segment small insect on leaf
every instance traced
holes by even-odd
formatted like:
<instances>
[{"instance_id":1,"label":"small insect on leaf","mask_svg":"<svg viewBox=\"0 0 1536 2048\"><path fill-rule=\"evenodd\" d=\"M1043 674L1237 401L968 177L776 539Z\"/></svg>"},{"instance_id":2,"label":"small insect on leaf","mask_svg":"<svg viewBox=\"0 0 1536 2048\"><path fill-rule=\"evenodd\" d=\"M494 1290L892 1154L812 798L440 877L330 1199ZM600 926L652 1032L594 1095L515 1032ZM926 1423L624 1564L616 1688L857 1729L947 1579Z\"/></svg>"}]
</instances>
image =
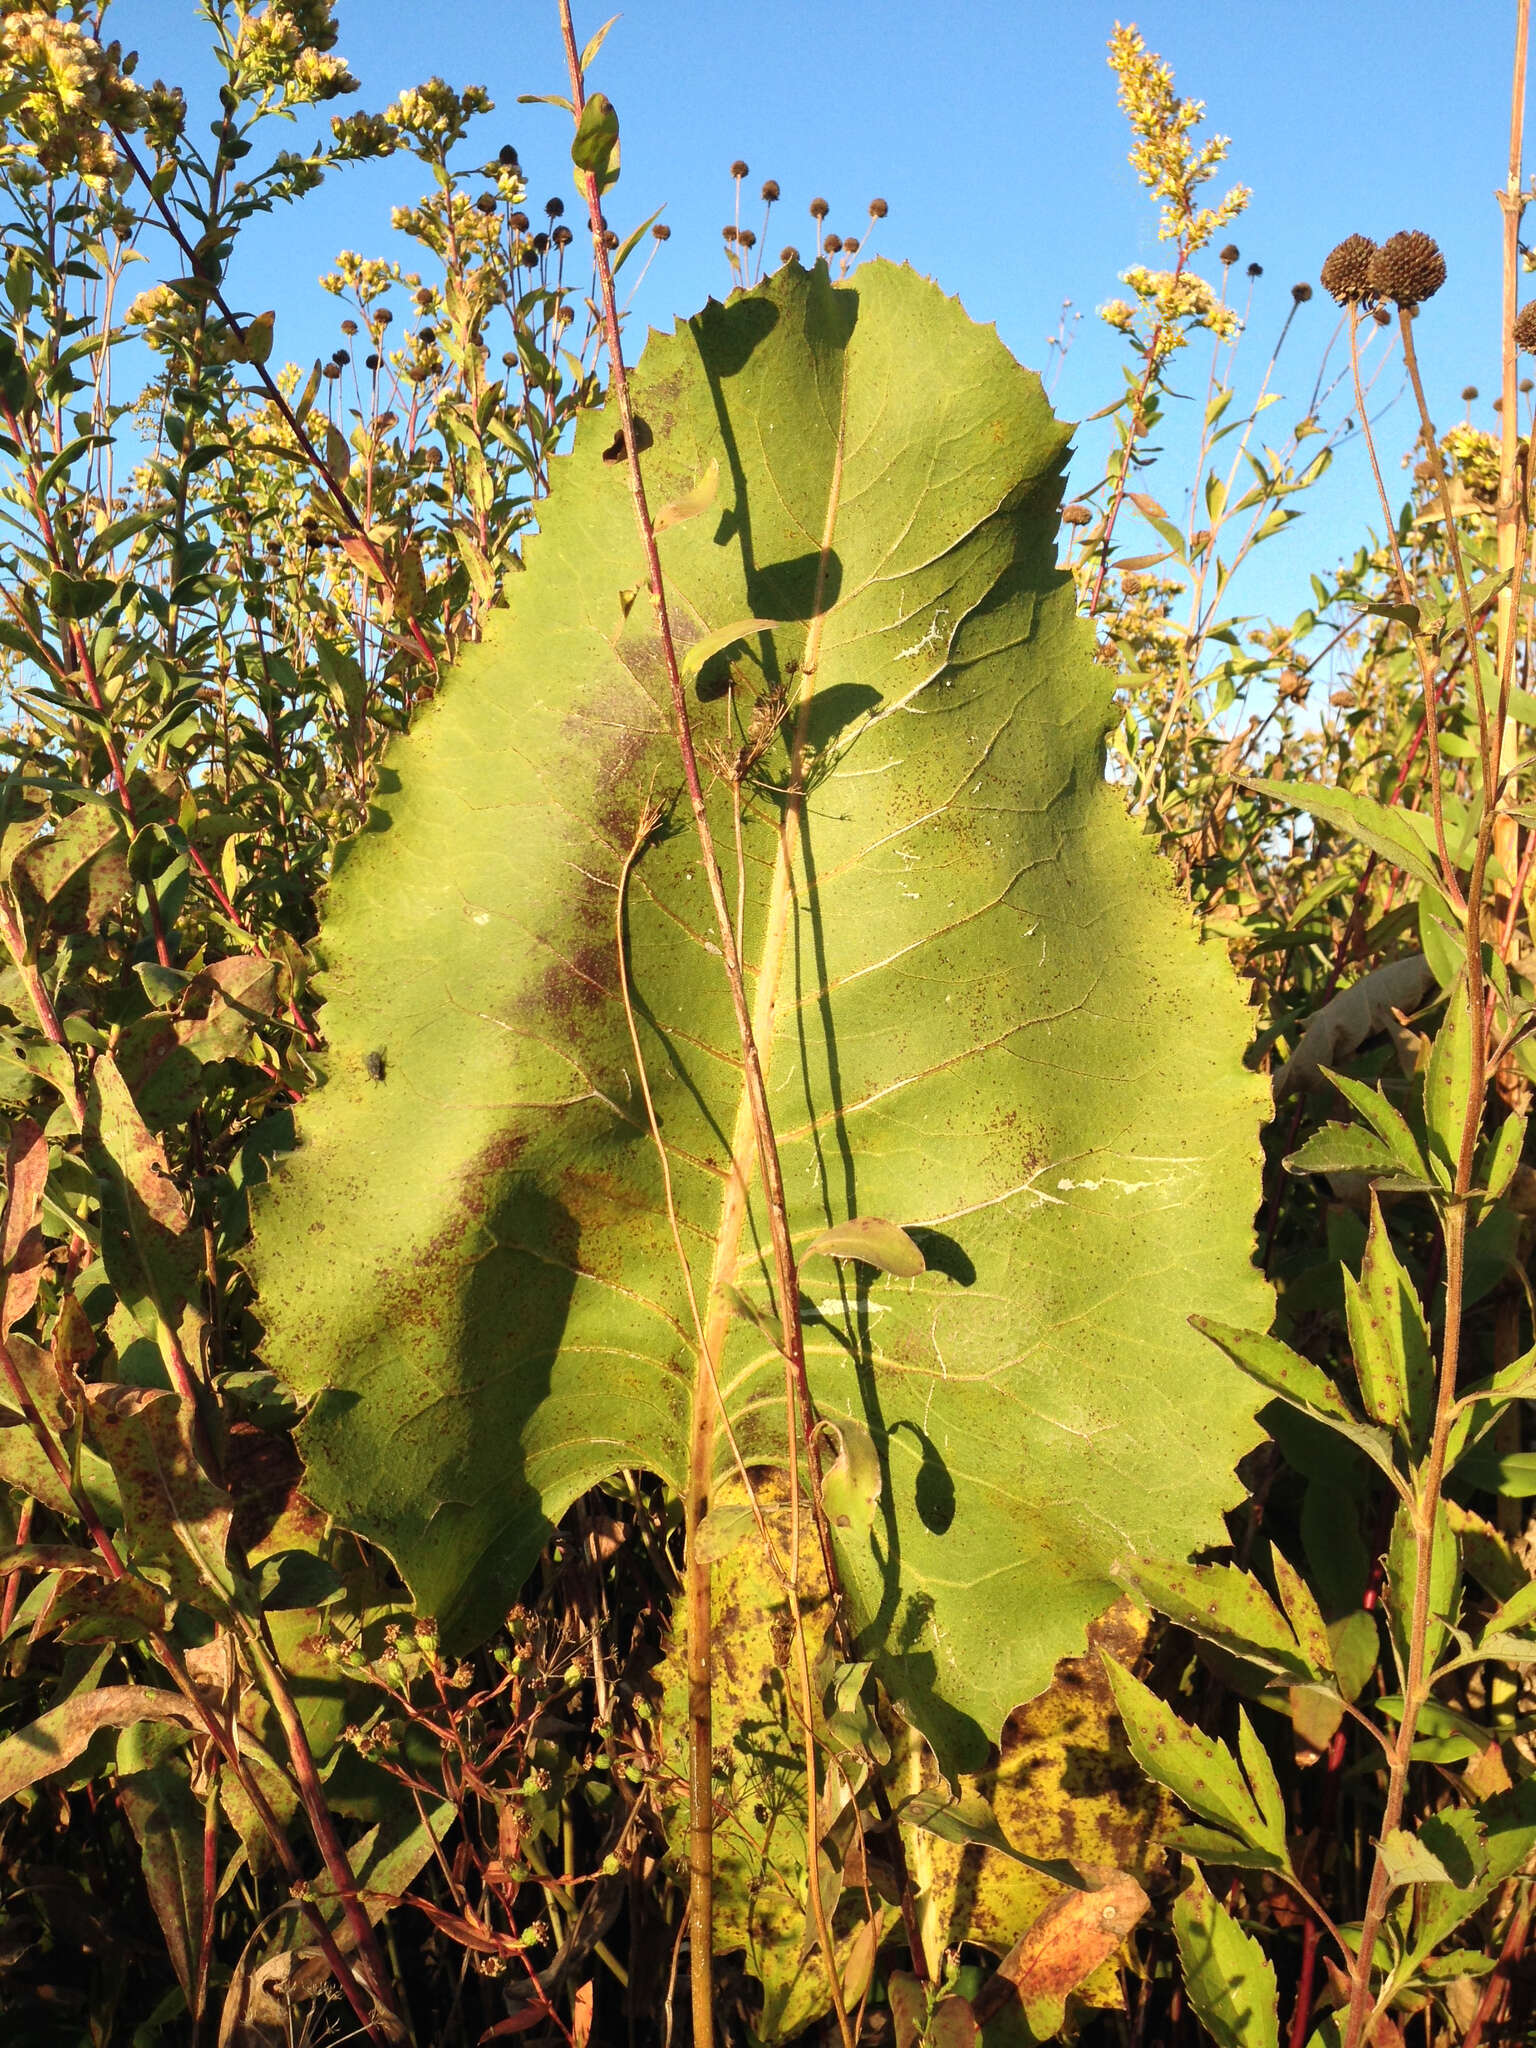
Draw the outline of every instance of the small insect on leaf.
<instances>
[{"instance_id":1,"label":"small insect on leaf","mask_svg":"<svg viewBox=\"0 0 1536 2048\"><path fill-rule=\"evenodd\" d=\"M364 1064L369 1078L376 1083L383 1083L386 1077L386 1060L383 1051L374 1050L366 1054Z\"/></svg>"},{"instance_id":2,"label":"small insect on leaf","mask_svg":"<svg viewBox=\"0 0 1536 2048\"><path fill-rule=\"evenodd\" d=\"M899 1278L913 1278L926 1270L926 1263L922 1252L910 1236L900 1227L881 1218L854 1218L821 1233L806 1246L803 1256L823 1255L840 1259L853 1259Z\"/></svg>"}]
</instances>

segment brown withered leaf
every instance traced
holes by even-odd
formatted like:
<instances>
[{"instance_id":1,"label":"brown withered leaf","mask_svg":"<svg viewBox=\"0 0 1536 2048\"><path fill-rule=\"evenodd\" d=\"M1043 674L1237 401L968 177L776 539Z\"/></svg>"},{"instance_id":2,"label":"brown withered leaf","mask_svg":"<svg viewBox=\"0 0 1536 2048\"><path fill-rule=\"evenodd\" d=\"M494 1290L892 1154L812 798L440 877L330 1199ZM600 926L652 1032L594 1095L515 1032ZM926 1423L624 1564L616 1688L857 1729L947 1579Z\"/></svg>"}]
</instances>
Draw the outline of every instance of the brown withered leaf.
<instances>
[{"instance_id":1,"label":"brown withered leaf","mask_svg":"<svg viewBox=\"0 0 1536 2048\"><path fill-rule=\"evenodd\" d=\"M1069 1892L1053 1901L1001 1961L996 1974L976 2001L977 2016L984 2021L1014 1997L1026 2010L1044 2001L1061 2001L1110 1958L1149 1909L1148 1895L1134 1877L1118 1872L1108 1882L1091 1892Z\"/></svg>"},{"instance_id":2,"label":"brown withered leaf","mask_svg":"<svg viewBox=\"0 0 1536 2048\"><path fill-rule=\"evenodd\" d=\"M32 1308L48 1256L39 1223L48 1170L48 1147L41 1131L33 1120L23 1117L14 1124L6 1152L7 1195L0 1223L0 1266L3 1270L3 1295L0 1299L0 1335L7 1334Z\"/></svg>"}]
</instances>

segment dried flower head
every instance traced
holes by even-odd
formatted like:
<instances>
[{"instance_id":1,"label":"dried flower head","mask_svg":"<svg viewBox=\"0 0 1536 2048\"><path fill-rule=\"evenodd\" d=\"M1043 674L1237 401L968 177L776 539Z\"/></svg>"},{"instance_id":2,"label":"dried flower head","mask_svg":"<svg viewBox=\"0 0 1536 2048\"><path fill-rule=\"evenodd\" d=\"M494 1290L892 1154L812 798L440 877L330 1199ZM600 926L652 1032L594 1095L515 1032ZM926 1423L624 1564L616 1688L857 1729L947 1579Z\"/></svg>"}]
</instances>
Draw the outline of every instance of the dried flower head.
<instances>
[{"instance_id":1,"label":"dried flower head","mask_svg":"<svg viewBox=\"0 0 1536 2048\"><path fill-rule=\"evenodd\" d=\"M565 210L563 201L557 197L553 197L545 202L544 210L547 216L552 220L560 218Z\"/></svg>"},{"instance_id":2,"label":"dried flower head","mask_svg":"<svg viewBox=\"0 0 1536 2048\"><path fill-rule=\"evenodd\" d=\"M1239 260L1240 252L1237 245L1229 242L1223 246L1218 253L1220 262L1225 266L1231 266Z\"/></svg>"},{"instance_id":3,"label":"dried flower head","mask_svg":"<svg viewBox=\"0 0 1536 2048\"><path fill-rule=\"evenodd\" d=\"M1518 350L1536 353L1536 301L1531 301L1516 315L1512 331L1513 339Z\"/></svg>"},{"instance_id":4,"label":"dried flower head","mask_svg":"<svg viewBox=\"0 0 1536 2048\"><path fill-rule=\"evenodd\" d=\"M752 249L756 243L756 235L752 230L741 229L737 237L739 246L748 250Z\"/></svg>"},{"instance_id":5,"label":"dried flower head","mask_svg":"<svg viewBox=\"0 0 1536 2048\"><path fill-rule=\"evenodd\" d=\"M1061 514L1062 523L1071 527L1087 526L1091 522L1093 515L1089 506L1080 502L1075 502L1064 507Z\"/></svg>"},{"instance_id":6,"label":"dried flower head","mask_svg":"<svg viewBox=\"0 0 1536 2048\"><path fill-rule=\"evenodd\" d=\"M498 152L498 163L505 167L516 167L519 162L518 153L515 147L510 144L504 144Z\"/></svg>"},{"instance_id":7,"label":"dried flower head","mask_svg":"<svg viewBox=\"0 0 1536 2048\"><path fill-rule=\"evenodd\" d=\"M731 164L731 175L733 179L740 180L746 178L749 173L749 165L743 160L738 158Z\"/></svg>"},{"instance_id":8,"label":"dried flower head","mask_svg":"<svg viewBox=\"0 0 1536 2048\"><path fill-rule=\"evenodd\" d=\"M1263 266L1256 262L1250 262L1247 267L1246 274L1250 279L1255 280L1263 276Z\"/></svg>"},{"instance_id":9,"label":"dried flower head","mask_svg":"<svg viewBox=\"0 0 1536 2048\"><path fill-rule=\"evenodd\" d=\"M1396 233L1377 250L1370 264L1369 285L1372 293L1403 308L1415 308L1438 292L1446 279L1446 265L1439 247L1428 234L1416 230Z\"/></svg>"},{"instance_id":10,"label":"dried flower head","mask_svg":"<svg viewBox=\"0 0 1536 2048\"><path fill-rule=\"evenodd\" d=\"M1292 292L1293 302L1298 305L1309 302L1313 296L1313 287L1309 282L1301 281L1292 286Z\"/></svg>"},{"instance_id":11,"label":"dried flower head","mask_svg":"<svg viewBox=\"0 0 1536 2048\"><path fill-rule=\"evenodd\" d=\"M785 245L780 252L780 264L799 263L799 250L792 245Z\"/></svg>"},{"instance_id":12,"label":"dried flower head","mask_svg":"<svg viewBox=\"0 0 1536 2048\"><path fill-rule=\"evenodd\" d=\"M1475 401L1479 396L1478 387L1471 385L1464 387L1461 393L1462 400L1469 404Z\"/></svg>"},{"instance_id":13,"label":"dried flower head","mask_svg":"<svg viewBox=\"0 0 1536 2048\"><path fill-rule=\"evenodd\" d=\"M557 249L563 250L570 245L573 239L572 229L563 225L556 229L551 238L552 245Z\"/></svg>"},{"instance_id":14,"label":"dried flower head","mask_svg":"<svg viewBox=\"0 0 1536 2048\"><path fill-rule=\"evenodd\" d=\"M869 216L876 220L885 218L888 213L888 205L885 199L877 197L871 200L868 207Z\"/></svg>"},{"instance_id":15,"label":"dried flower head","mask_svg":"<svg viewBox=\"0 0 1536 2048\"><path fill-rule=\"evenodd\" d=\"M829 203L823 197L814 197L810 204L809 211L812 218L820 221L825 219L830 211Z\"/></svg>"},{"instance_id":16,"label":"dried flower head","mask_svg":"<svg viewBox=\"0 0 1536 2048\"><path fill-rule=\"evenodd\" d=\"M738 238L738 231L732 223L726 223L722 230L723 239L728 244L735 244Z\"/></svg>"},{"instance_id":17,"label":"dried flower head","mask_svg":"<svg viewBox=\"0 0 1536 2048\"><path fill-rule=\"evenodd\" d=\"M653 239L659 242L664 242L670 238L671 230L667 223L658 222L653 225L651 231Z\"/></svg>"},{"instance_id":18,"label":"dried flower head","mask_svg":"<svg viewBox=\"0 0 1536 2048\"><path fill-rule=\"evenodd\" d=\"M1352 234L1336 245L1322 264L1319 280L1339 305L1363 304L1372 297L1371 265L1377 253L1376 244L1367 236Z\"/></svg>"},{"instance_id":19,"label":"dried flower head","mask_svg":"<svg viewBox=\"0 0 1536 2048\"><path fill-rule=\"evenodd\" d=\"M858 252L860 245L858 238L850 237L843 242L843 250L846 255L854 255Z\"/></svg>"},{"instance_id":20,"label":"dried flower head","mask_svg":"<svg viewBox=\"0 0 1536 2048\"><path fill-rule=\"evenodd\" d=\"M838 254L844 247L841 237L834 233L826 236L824 242L825 251L829 254Z\"/></svg>"},{"instance_id":21,"label":"dried flower head","mask_svg":"<svg viewBox=\"0 0 1536 2048\"><path fill-rule=\"evenodd\" d=\"M772 204L780 198L780 187L777 181L770 179L765 181L761 189L761 197L765 203Z\"/></svg>"}]
</instances>

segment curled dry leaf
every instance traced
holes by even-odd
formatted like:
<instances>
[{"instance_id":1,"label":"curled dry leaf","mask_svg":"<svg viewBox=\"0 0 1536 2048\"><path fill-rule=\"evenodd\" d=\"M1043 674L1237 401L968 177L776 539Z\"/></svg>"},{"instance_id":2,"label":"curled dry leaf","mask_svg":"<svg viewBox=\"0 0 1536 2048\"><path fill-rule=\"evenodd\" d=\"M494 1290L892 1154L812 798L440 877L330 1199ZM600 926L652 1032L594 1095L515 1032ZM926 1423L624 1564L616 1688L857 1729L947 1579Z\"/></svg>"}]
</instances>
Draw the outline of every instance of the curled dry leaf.
<instances>
[{"instance_id":1,"label":"curled dry leaf","mask_svg":"<svg viewBox=\"0 0 1536 2048\"><path fill-rule=\"evenodd\" d=\"M1294 1052L1275 1077L1274 1093L1277 1103L1292 1094L1324 1085L1321 1067L1338 1065L1375 1033L1397 1028L1396 1012L1411 1012L1422 1003L1434 984L1434 976L1422 952L1380 967L1337 995L1309 1019Z\"/></svg>"}]
</instances>

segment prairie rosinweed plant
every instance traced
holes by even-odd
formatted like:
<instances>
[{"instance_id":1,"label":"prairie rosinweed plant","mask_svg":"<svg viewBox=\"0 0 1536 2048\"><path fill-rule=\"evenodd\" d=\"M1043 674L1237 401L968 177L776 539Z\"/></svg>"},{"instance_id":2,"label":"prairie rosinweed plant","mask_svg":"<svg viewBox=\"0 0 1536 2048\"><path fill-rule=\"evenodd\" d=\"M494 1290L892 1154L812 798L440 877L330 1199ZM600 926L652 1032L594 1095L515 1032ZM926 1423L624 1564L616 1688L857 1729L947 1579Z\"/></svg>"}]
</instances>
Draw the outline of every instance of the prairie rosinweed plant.
<instances>
[{"instance_id":1,"label":"prairie rosinweed plant","mask_svg":"<svg viewBox=\"0 0 1536 2048\"><path fill-rule=\"evenodd\" d=\"M1103 309L1128 351L1104 474L1073 479L1065 554L1116 702L1109 773L1174 862L1207 944L1165 888L1131 938L1091 959L1151 1031L1162 977L1219 994L1179 1010L1143 1103L1146 1069L1105 1039L1042 1114L1137 1115L1199 1130L1147 1146L1193 1169L1215 1119L1241 1120L1223 1209L1150 1187L1159 1304L1190 1348L1176 1394L1147 1376L1134 1403L1179 1435L1196 1373L1188 1269L1231 1241L1226 1300L1262 1299L1244 1178L1263 1089L1237 1054L1242 1025L1224 945L1256 998L1251 1065L1272 1075L1259 1253L1279 1302L1272 1332L1205 1324L1267 1402L1228 1548L1117 1560L1089 1656L1001 1696L1057 1597L1001 1604L998 1545L1019 1535L951 1447L995 1430L1038 1271L1084 1269L1145 1187L1147 1161L1103 1175L1061 1148L1049 1180L935 1205L943 1229L789 1205L896 1169L836 1105L845 1172L809 1157L762 1074L747 947L762 877L802 874L796 850L866 800L883 846L899 763L842 777L846 753L878 722L815 693L819 649L854 666L878 637L801 561L707 613L708 579L744 544L724 522L730 460L684 463L626 364L618 282L665 247L662 219L624 217L617 135L563 9L569 76L547 185L497 121L490 95L440 78L344 111L357 90L331 0L201 0L221 84L210 124L137 70L96 4L0 5L0 2000L10 2039L180 2044L976 2040L1379 2048L1530 2039L1535 1592L1523 1504L1536 1493L1520 1405L1531 1388L1536 847L1526 446L1515 352L1536 342L1529 306L1502 330L1503 412L1438 430L1423 405L1415 317L1446 281L1436 244L1420 232L1349 238L1321 266L1335 332L1230 241L1248 194L1205 202L1228 148L1131 26L1109 46L1166 265ZM660 680L642 720L610 718L585 666L570 684L579 745L510 848L492 803L427 859L535 982L521 1045L573 1062L600 1010L617 1051L544 1092L602 1139L549 1152L563 1175L549 1219L530 1195L535 1167L501 1126L452 1174L429 1149L463 1108L407 1035L373 1027L444 942L386 868L434 771L422 751L456 705L485 706L455 774L518 720L503 782L566 684L519 595L553 572L523 544L560 518L567 469L603 642ZM682 1458L587 1466L535 1531L478 1642L415 1610L398 1567L505 1577L508 1535L463 1536L520 1485L539 1428L554 1459L615 1443L642 1343L569 1314L567 1288L600 1287L629 1313L656 1243L690 1276L666 1323L667 1360L698 1344L697 1429ZM889 210L878 198L848 227L822 198L758 303L781 185L732 165L724 236L731 291L689 327L700 447L754 361L868 256ZM290 306L245 307L242 234L367 163L399 156L421 167L386 243L338 252L321 285L335 345L312 364L285 355ZM1363 447L1381 485L1381 529L1315 576L1292 620L1252 620L1233 580L1298 514L1335 452ZM286 1268L250 1278L252 1196L284 1154L291 1189L324 1148L293 1151L331 1111L408 1128ZM328 1288L325 1315L386 1302L368 1372L409 1348L401 1413L335 1522L315 1506L323 1446L365 1439L341 1344L292 1359L282 1301ZM694 1294L730 1175L689 1133L690 1041L654 1055L665 1014L719 1033L703 1091L739 1082L737 1173L763 1253L751 1284ZM462 1220L387 1271L346 1267L348 1210L396 1192L408 1206L489 1181L522 1203L492 1250ZM883 266L866 273L869 331L970 352L1013 403L1025 380L927 287ZM861 982L819 961L818 1003L851 1031L806 1100L869 1049L910 1104L932 1076L908 1076L896 1001L873 1029ZM970 1383L942 1365L915 1420L867 1419L841 1385L897 1395L917 1371L901 1344L996 1342L979 1431L960 1409ZM1040 1526L1075 1564L1145 1503L1099 1494L1053 1438ZM520 1245L538 1272L513 1307L428 1313L444 1247L471 1240L472 1286ZM969 627L902 614L899 658L957 694L970 685ZM390 986L353 1033L362 977L334 908L384 873L384 937L361 966ZM482 1027L507 1041L515 1004L470 1005L468 953L454 953L420 1039ZM1419 426L1400 503L1379 460L1381 408L1402 379ZM944 957L958 1007L1001 991L1011 1017L1015 952ZM1145 1339L1094 1323L1059 1401L1075 1445L1085 1376ZM973 1219L1073 1233L1054 1259L1000 1259ZM890 1626L846 1560L927 1574ZM595 924L535 929L539 889L596 891ZM788 375L768 425L818 438L820 395ZM1082 898L1035 937L1029 972L1060 973ZM617 733L662 749L578 802ZM988 1144L1019 1125L1030 1061L1010 1057ZM943 1688L994 1688L979 1751ZM1209 1112L1212 1022L1225 991L1233 1053ZM1096 802L1099 725L1058 781ZM411 1493L423 1447L455 1464L435 1494ZM457 1379L430 1383L430 1347L464 1337ZM1024 753L987 830L1015 830ZM719 1472L680 1470L721 1421ZM997 1331L997 1269L1028 1272ZM1018 861L1048 898L1058 852Z\"/></svg>"}]
</instances>

